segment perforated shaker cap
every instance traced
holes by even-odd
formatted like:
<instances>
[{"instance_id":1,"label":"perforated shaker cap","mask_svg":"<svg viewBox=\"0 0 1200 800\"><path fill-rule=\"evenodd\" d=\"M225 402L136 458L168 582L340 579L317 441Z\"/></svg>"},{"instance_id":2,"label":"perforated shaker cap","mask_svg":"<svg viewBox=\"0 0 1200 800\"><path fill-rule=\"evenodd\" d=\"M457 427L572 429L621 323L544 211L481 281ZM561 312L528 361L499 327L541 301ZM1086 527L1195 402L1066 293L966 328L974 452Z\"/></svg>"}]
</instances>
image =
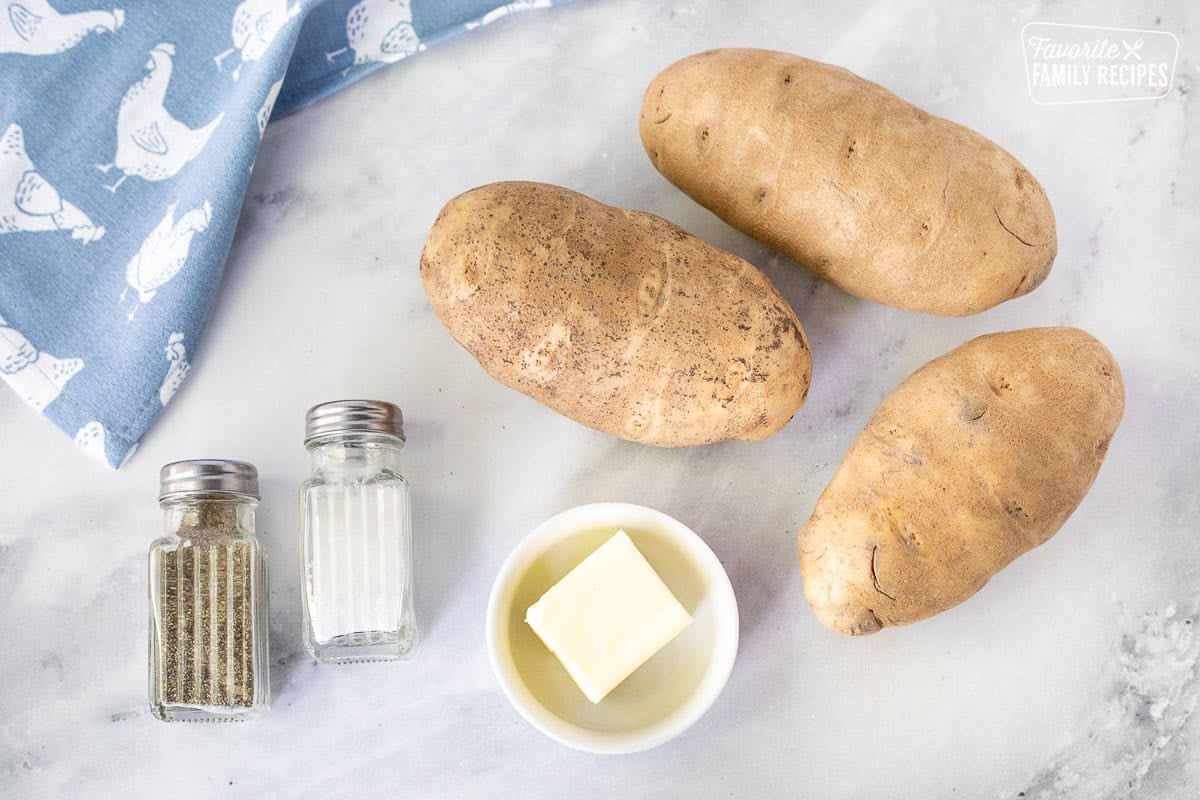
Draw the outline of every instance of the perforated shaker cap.
<instances>
[{"instance_id":1,"label":"perforated shaker cap","mask_svg":"<svg viewBox=\"0 0 1200 800\"><path fill-rule=\"evenodd\" d=\"M218 459L200 459L175 462L165 465L160 472L160 487L159 500L190 493L208 493L238 495L259 499L258 473L254 465L241 461Z\"/></svg>"},{"instance_id":2,"label":"perforated shaker cap","mask_svg":"<svg viewBox=\"0 0 1200 800\"><path fill-rule=\"evenodd\" d=\"M342 400L319 404L309 409L306 415L305 445L322 436L339 433L377 433L394 436L404 441L403 419L401 409L392 403L372 400Z\"/></svg>"}]
</instances>

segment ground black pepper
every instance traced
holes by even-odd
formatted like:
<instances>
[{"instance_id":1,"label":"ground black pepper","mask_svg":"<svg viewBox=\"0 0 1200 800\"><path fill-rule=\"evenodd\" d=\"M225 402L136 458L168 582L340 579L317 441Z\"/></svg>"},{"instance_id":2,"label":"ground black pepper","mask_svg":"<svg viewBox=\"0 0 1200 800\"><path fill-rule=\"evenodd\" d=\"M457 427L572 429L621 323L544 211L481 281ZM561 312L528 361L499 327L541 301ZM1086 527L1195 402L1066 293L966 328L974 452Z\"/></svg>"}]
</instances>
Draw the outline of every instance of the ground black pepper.
<instances>
[{"instance_id":1,"label":"ground black pepper","mask_svg":"<svg viewBox=\"0 0 1200 800\"><path fill-rule=\"evenodd\" d=\"M260 567L256 543L239 535L236 503L224 497L200 498L184 512L177 534L180 539L175 547L163 547L158 554L158 640L159 702L164 705L186 705L250 707L254 704L255 690L254 647L255 571Z\"/></svg>"}]
</instances>

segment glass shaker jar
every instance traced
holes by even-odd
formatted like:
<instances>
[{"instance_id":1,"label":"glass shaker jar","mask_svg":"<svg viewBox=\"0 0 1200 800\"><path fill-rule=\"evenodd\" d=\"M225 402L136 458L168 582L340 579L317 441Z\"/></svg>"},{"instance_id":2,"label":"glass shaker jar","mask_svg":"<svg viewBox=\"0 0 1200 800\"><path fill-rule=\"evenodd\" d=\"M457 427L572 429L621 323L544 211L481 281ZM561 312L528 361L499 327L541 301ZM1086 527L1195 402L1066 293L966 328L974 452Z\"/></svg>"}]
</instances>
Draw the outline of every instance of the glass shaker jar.
<instances>
[{"instance_id":1,"label":"glass shaker jar","mask_svg":"<svg viewBox=\"0 0 1200 800\"><path fill-rule=\"evenodd\" d=\"M350 400L320 404L307 411L305 445L310 457L312 473L301 489L304 637L306 647L318 661L339 663L409 658L418 638L413 606L410 490L400 468L400 454L405 442L401 409L382 401Z\"/></svg>"},{"instance_id":2,"label":"glass shaker jar","mask_svg":"<svg viewBox=\"0 0 1200 800\"><path fill-rule=\"evenodd\" d=\"M259 497L257 470L249 463L224 460L196 460L171 463L161 469L159 500L167 536L152 543L149 554L150 632L149 695L153 715L165 721L239 720L261 715L269 706L267 584L265 555L255 536L255 511Z\"/></svg>"}]
</instances>

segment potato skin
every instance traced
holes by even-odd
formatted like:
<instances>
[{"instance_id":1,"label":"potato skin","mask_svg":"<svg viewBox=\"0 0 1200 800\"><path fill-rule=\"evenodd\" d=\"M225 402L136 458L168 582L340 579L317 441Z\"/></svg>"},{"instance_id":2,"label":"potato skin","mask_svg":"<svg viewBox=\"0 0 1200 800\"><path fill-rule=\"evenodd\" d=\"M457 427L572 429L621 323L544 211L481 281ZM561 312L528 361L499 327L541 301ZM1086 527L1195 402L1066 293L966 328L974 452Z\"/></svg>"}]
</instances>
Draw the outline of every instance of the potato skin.
<instances>
[{"instance_id":1,"label":"potato skin","mask_svg":"<svg viewBox=\"0 0 1200 800\"><path fill-rule=\"evenodd\" d=\"M1011 154L972 130L922 111L880 86L843 69L785 53L747 49L720 49L693 55L668 67L652 81L644 97L639 124L642 142L655 167L684 192L737 229L776 248L851 294L898 308L946 316L971 315L1035 289L1049 273L1057 249L1054 213L1040 184Z\"/></svg>"},{"instance_id":2,"label":"potato skin","mask_svg":"<svg viewBox=\"0 0 1200 800\"><path fill-rule=\"evenodd\" d=\"M662 446L689 446L729 439L762 440L781 429L805 401L811 376L811 358L805 334L791 307L756 267L654 215L609 206L562 187L528 182L504 182L479 187L454 198L442 209L427 238L420 264L423 285L432 306L452 336L472 354L492 377L584 425L633 441Z\"/></svg>"},{"instance_id":3,"label":"potato skin","mask_svg":"<svg viewBox=\"0 0 1200 800\"><path fill-rule=\"evenodd\" d=\"M799 558L806 596L820 621L837 632L858 635L927 618L966 600L1013 559L1050 539L1075 509L1093 483L1124 410L1124 389L1119 368L1110 352L1092 336L1075 328L1037 328L980 336L923 366L886 397L851 447L799 533Z\"/></svg>"}]
</instances>

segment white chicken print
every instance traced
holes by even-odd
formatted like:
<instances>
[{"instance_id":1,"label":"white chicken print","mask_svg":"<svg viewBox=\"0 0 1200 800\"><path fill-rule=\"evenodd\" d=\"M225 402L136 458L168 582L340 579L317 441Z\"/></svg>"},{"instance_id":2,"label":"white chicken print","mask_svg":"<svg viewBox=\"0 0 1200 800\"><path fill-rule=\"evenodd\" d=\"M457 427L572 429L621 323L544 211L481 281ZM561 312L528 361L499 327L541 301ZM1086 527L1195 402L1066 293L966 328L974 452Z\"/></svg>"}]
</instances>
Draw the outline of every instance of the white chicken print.
<instances>
[{"instance_id":1,"label":"white chicken print","mask_svg":"<svg viewBox=\"0 0 1200 800\"><path fill-rule=\"evenodd\" d=\"M105 447L106 439L106 430L100 422L94 420L88 422L78 430L74 438L74 443L87 454L107 464L107 456Z\"/></svg>"},{"instance_id":2,"label":"white chicken print","mask_svg":"<svg viewBox=\"0 0 1200 800\"><path fill-rule=\"evenodd\" d=\"M222 69L224 60L237 52L240 62L230 75L237 81L242 66L261 58L287 22L299 13L301 7L298 3L289 7L286 0L244 0L235 10L231 27L231 39L235 46L213 57L218 69Z\"/></svg>"},{"instance_id":3,"label":"white chicken print","mask_svg":"<svg viewBox=\"0 0 1200 800\"><path fill-rule=\"evenodd\" d=\"M83 359L76 358L59 358L40 351L20 332L6 324L5 320L0 316L0 376L28 403L38 411L42 411L59 396L67 381L84 367Z\"/></svg>"},{"instance_id":4,"label":"white chicken print","mask_svg":"<svg viewBox=\"0 0 1200 800\"><path fill-rule=\"evenodd\" d=\"M353 65L375 62L393 63L424 48L412 24L410 0L361 0L348 13L346 24L346 33L349 46L326 54L327 59L331 62L349 49L354 53Z\"/></svg>"},{"instance_id":5,"label":"white chicken print","mask_svg":"<svg viewBox=\"0 0 1200 800\"><path fill-rule=\"evenodd\" d=\"M123 303L130 288L136 291L138 303L127 316L131 322L140 306L151 301L158 290L173 278L183 267L188 257L193 236L207 228L211 220L212 208L206 199L199 208L191 209L176 221L175 214L178 203L172 203L168 208L164 217L145 239L138 251L129 261L126 268L126 288L119 299Z\"/></svg>"},{"instance_id":6,"label":"white chicken print","mask_svg":"<svg viewBox=\"0 0 1200 800\"><path fill-rule=\"evenodd\" d=\"M105 232L104 227L95 225L81 210L61 197L55 188L40 175L26 152L23 131L19 125L10 124L0 138L0 234L20 232L70 231L72 238L87 243L101 238Z\"/></svg>"},{"instance_id":7,"label":"white chicken print","mask_svg":"<svg viewBox=\"0 0 1200 800\"><path fill-rule=\"evenodd\" d=\"M59 13L45 0L20 0L7 3L4 16L0 21L0 53L13 53L27 55L47 55L61 53L75 46L91 32L114 32L124 24L124 11L116 7L110 11L97 10L74 13Z\"/></svg>"},{"instance_id":8,"label":"white chicken print","mask_svg":"<svg viewBox=\"0 0 1200 800\"><path fill-rule=\"evenodd\" d=\"M163 105L173 68L174 44L164 43L152 48L146 67L150 73L126 92L120 103L117 122L117 146L113 163L96 165L104 174L115 168L121 175L113 185L104 187L114 192L131 175L151 181L161 181L174 176L203 150L223 118L223 112L201 128L193 129L173 117Z\"/></svg>"},{"instance_id":9,"label":"white chicken print","mask_svg":"<svg viewBox=\"0 0 1200 800\"><path fill-rule=\"evenodd\" d=\"M169 366L168 371L160 387L159 394L160 404L165 407L170 401L190 371L190 365L187 359L186 347L183 343L185 336L182 332L172 332L169 337L165 351Z\"/></svg>"},{"instance_id":10,"label":"white chicken print","mask_svg":"<svg viewBox=\"0 0 1200 800\"><path fill-rule=\"evenodd\" d=\"M263 136L267 125L269 121L276 101L285 79L281 78L271 86L256 116L257 120L258 130L260 141Z\"/></svg>"}]
</instances>

